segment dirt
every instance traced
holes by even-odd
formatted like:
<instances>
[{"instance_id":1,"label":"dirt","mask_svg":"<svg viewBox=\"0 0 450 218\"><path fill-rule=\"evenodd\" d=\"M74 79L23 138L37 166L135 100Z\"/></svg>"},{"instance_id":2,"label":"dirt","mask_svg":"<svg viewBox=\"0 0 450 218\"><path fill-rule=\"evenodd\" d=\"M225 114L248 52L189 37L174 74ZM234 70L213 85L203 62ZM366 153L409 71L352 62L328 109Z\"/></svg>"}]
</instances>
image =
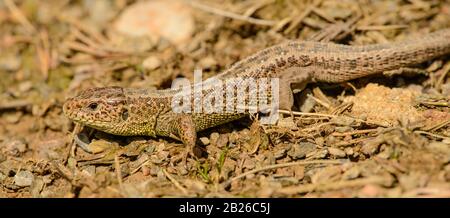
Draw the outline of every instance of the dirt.
<instances>
[{"instance_id":1,"label":"dirt","mask_svg":"<svg viewBox=\"0 0 450 218\"><path fill-rule=\"evenodd\" d=\"M124 87L169 88L174 78L185 77L193 81L193 70L202 68L205 77L214 76L235 62L259 50L286 40L305 40L335 24L357 19L344 37L334 39L336 43L355 45L379 43L401 40L408 36L450 27L450 1L383 1L301 1L297 0L199 1L189 4L178 1L161 1L139 2L123 0L71 1L3 0L0 6L0 197L303 197L450 197L450 55L445 56L402 71L391 72L338 84L311 84L296 96L296 110L313 114L284 114L276 125L262 125L253 116L201 132L197 143L204 155L198 159L188 158L186 169L181 162L172 160L185 149L180 142L165 138L115 136L86 128L82 130L97 150L95 154L87 153L73 142L73 135L81 131L62 114L64 99L86 88L117 85ZM130 12L134 7L140 9L138 14ZM146 9L148 18L139 18ZM134 4L148 4L139 8Z\"/></svg>"}]
</instances>

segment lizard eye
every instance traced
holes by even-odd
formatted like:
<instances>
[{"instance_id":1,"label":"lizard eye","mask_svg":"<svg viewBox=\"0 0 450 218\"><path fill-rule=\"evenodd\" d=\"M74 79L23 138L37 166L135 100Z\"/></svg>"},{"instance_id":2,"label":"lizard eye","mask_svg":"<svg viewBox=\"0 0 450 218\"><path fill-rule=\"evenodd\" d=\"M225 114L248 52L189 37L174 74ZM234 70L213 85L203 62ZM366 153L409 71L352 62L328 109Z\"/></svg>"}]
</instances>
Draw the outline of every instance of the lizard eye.
<instances>
[{"instance_id":1,"label":"lizard eye","mask_svg":"<svg viewBox=\"0 0 450 218\"><path fill-rule=\"evenodd\" d=\"M128 110L126 109L125 108L121 115L122 120L126 121L128 118Z\"/></svg>"},{"instance_id":2,"label":"lizard eye","mask_svg":"<svg viewBox=\"0 0 450 218\"><path fill-rule=\"evenodd\" d=\"M92 103L88 105L88 108L92 110L93 110L97 109L98 105L97 103Z\"/></svg>"}]
</instances>

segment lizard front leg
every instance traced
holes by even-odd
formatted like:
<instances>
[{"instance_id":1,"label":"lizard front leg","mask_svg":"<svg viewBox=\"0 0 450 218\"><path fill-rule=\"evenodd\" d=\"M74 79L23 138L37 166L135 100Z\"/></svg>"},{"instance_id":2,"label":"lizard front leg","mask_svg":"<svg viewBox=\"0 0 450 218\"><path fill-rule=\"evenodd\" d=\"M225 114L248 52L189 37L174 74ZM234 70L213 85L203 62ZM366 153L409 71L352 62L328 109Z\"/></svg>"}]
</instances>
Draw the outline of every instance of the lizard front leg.
<instances>
[{"instance_id":1,"label":"lizard front leg","mask_svg":"<svg viewBox=\"0 0 450 218\"><path fill-rule=\"evenodd\" d=\"M172 138L177 138L186 146L185 151L182 156L182 161L185 165L186 166L188 156L197 157L194 153L194 149L196 145L197 134L196 132L195 123L194 123L191 115L189 114L181 114L176 116L178 117L175 120L174 118L173 133L177 136ZM172 161L180 160L177 158Z\"/></svg>"}]
</instances>

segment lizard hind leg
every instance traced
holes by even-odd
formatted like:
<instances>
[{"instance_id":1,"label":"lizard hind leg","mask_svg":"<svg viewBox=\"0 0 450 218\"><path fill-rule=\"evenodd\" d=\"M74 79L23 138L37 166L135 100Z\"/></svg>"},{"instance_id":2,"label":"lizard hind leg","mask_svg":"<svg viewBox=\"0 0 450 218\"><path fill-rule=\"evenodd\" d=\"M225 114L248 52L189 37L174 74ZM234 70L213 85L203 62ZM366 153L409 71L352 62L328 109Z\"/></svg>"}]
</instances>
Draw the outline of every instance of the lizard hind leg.
<instances>
[{"instance_id":1,"label":"lizard hind leg","mask_svg":"<svg viewBox=\"0 0 450 218\"><path fill-rule=\"evenodd\" d=\"M310 70L307 68L303 68L300 67L296 68L290 68L286 70L282 73L280 77L279 94L279 108L285 110L291 111L294 104L294 98L293 94L299 92L304 89L310 80Z\"/></svg>"}]
</instances>

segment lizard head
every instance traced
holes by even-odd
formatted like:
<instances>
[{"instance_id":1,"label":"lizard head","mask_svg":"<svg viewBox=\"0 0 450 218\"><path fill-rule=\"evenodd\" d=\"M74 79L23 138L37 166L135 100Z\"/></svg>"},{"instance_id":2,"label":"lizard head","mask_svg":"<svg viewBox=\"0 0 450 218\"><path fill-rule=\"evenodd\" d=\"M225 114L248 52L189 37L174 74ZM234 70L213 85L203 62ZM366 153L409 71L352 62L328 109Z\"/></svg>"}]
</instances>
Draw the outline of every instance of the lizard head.
<instances>
[{"instance_id":1,"label":"lizard head","mask_svg":"<svg viewBox=\"0 0 450 218\"><path fill-rule=\"evenodd\" d=\"M91 88L83 91L74 97L67 99L63 107L63 111L66 116L73 121L99 130L114 134L121 135L126 134L127 121L129 116L127 101L122 88L118 87L106 87L102 88Z\"/></svg>"}]
</instances>

